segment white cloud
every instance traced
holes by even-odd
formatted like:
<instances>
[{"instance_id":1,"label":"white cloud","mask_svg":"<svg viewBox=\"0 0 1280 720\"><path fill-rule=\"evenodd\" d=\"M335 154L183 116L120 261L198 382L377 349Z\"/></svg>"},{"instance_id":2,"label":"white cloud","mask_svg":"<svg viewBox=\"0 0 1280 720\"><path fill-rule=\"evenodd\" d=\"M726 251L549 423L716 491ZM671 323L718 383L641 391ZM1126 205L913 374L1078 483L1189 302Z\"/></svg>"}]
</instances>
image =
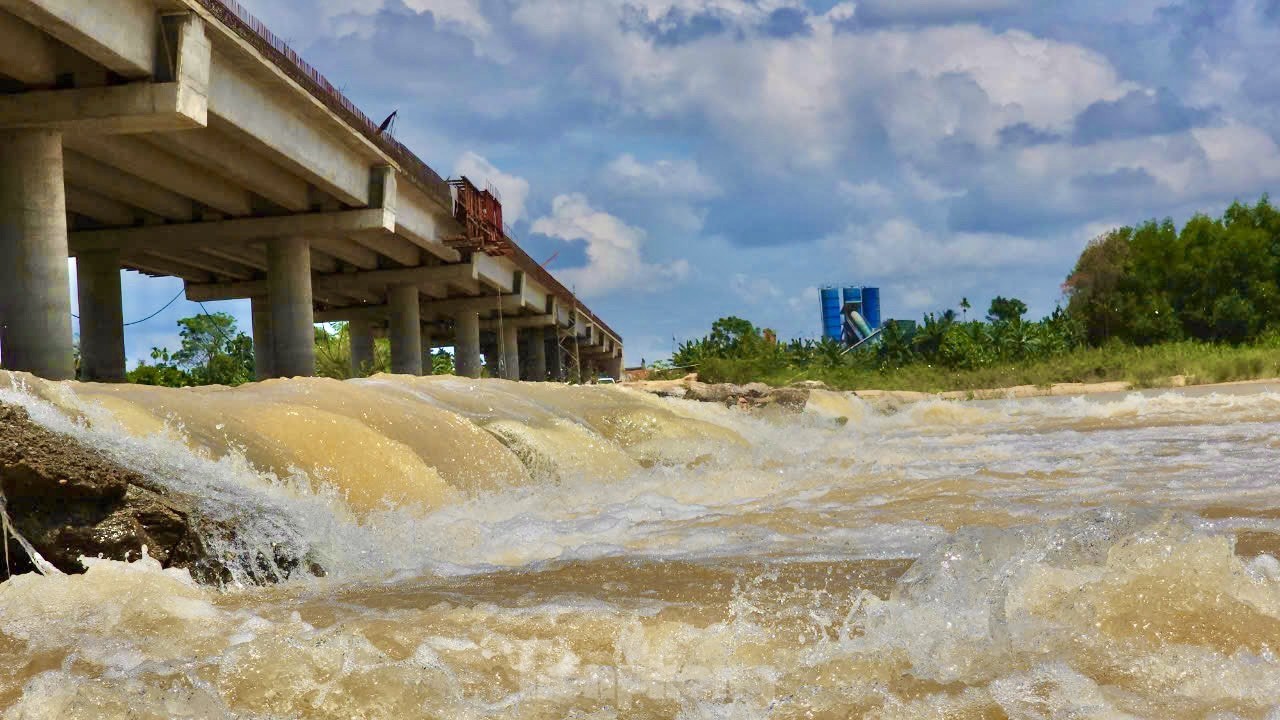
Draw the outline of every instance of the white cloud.
<instances>
[{"instance_id":1,"label":"white cloud","mask_svg":"<svg viewBox=\"0 0 1280 720\"><path fill-rule=\"evenodd\" d=\"M814 286L810 286L803 289L801 292L787 300L787 305L793 314L803 317L813 313L818 312L820 297L820 292L818 288Z\"/></svg>"},{"instance_id":2,"label":"white cloud","mask_svg":"<svg viewBox=\"0 0 1280 720\"><path fill-rule=\"evenodd\" d=\"M743 302L754 305L765 304L772 304L783 296L783 291L767 277L750 276L743 273L735 273L731 279L730 288Z\"/></svg>"},{"instance_id":3,"label":"white cloud","mask_svg":"<svg viewBox=\"0 0 1280 720\"><path fill-rule=\"evenodd\" d=\"M753 163L759 157L760 170L829 167L856 150L860 134L886 129L894 152L904 157L928 156L940 141L959 140L995 148L1002 127L1023 121L1042 128L1066 128L1080 111L1099 100L1115 100L1136 86L1122 81L1105 57L1086 48L1013 30L998 32L974 25L890 29L856 33L837 31L834 16L809 16L811 34L783 39L741 33L720 33L674 47L659 46L647 38L624 30L616 9L597 1L529 0L514 13L516 22L548 44L585 44L593 62L575 71L575 79L596 86L601 96L655 119L701 116L717 134L735 143Z\"/></svg>"},{"instance_id":4,"label":"white cloud","mask_svg":"<svg viewBox=\"0 0 1280 720\"><path fill-rule=\"evenodd\" d=\"M894 195L890 190L877 181L873 180L861 183L853 183L842 179L837 186L837 193L856 206L865 209L877 209L891 206L894 202Z\"/></svg>"},{"instance_id":5,"label":"white cloud","mask_svg":"<svg viewBox=\"0 0 1280 720\"><path fill-rule=\"evenodd\" d=\"M891 278L906 277L920 277L934 273L964 270L987 270L1033 264L1055 256L1048 246L1023 238L997 234L975 233L937 234L921 228L907 218L895 218L871 228L851 226L823 240L828 249L845 254L850 269L869 281L886 282Z\"/></svg>"},{"instance_id":6,"label":"white cloud","mask_svg":"<svg viewBox=\"0 0 1280 720\"><path fill-rule=\"evenodd\" d=\"M465 152L455 164L455 174L466 177L481 188L491 185L496 188L500 196L503 208L503 218L506 223L513 224L525 217L526 204L530 190L530 183L522 177L502 172L484 157L472 152Z\"/></svg>"},{"instance_id":7,"label":"white cloud","mask_svg":"<svg viewBox=\"0 0 1280 720\"><path fill-rule=\"evenodd\" d=\"M662 196L677 196L689 199L705 199L720 195L721 191L716 182L703 173L695 161L687 160L660 160L647 164L639 161L632 154L623 154L611 162L605 169L604 180L617 191L637 196L657 197Z\"/></svg>"},{"instance_id":8,"label":"white cloud","mask_svg":"<svg viewBox=\"0 0 1280 720\"><path fill-rule=\"evenodd\" d=\"M537 220L532 225L533 232L571 242L581 241L586 242L587 266L558 271L558 276L584 297L599 296L620 289L656 290L671 283L683 280L689 273L689 263L683 258L663 265L644 262L642 251L646 234L642 229L631 226L611 214L594 209L583 194L558 195L553 201L551 215Z\"/></svg>"}]
</instances>

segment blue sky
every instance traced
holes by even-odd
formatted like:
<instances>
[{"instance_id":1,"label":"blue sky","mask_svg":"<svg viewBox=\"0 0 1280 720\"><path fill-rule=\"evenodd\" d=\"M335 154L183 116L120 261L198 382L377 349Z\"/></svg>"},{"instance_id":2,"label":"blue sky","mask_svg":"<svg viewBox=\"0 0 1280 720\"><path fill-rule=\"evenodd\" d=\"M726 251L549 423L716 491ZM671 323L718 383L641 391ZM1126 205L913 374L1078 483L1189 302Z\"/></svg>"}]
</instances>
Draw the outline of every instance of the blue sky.
<instances>
[{"instance_id":1,"label":"blue sky","mask_svg":"<svg viewBox=\"0 0 1280 720\"><path fill-rule=\"evenodd\" d=\"M1083 245L1109 227L1156 217L1182 221L1197 209L1217 213L1234 198L1251 200L1280 184L1280 0L1098 1L938 0L240 0L375 118L399 109L397 136L440 172L495 183L519 238L538 260L559 253L550 267L625 337L628 363L665 357L673 339L701 335L717 317L735 313L787 336L818 336L817 287L828 284L880 285L886 317L911 318L957 305L963 296L982 310L995 294L1018 296L1043 315L1060 299L1060 285ZM132 361L157 344L177 345L173 321L194 311L185 301L126 335ZM127 278L125 320L146 316L173 297L179 282ZM208 305L235 312L247 330L247 302Z\"/></svg>"}]
</instances>

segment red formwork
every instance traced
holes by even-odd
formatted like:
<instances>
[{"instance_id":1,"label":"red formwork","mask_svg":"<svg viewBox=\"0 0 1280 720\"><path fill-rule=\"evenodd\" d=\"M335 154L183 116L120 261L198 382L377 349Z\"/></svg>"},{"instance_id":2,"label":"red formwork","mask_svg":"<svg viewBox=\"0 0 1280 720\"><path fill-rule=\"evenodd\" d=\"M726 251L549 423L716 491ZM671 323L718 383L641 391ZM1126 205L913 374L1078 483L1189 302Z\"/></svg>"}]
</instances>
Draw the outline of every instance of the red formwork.
<instances>
[{"instance_id":1,"label":"red formwork","mask_svg":"<svg viewBox=\"0 0 1280 720\"><path fill-rule=\"evenodd\" d=\"M465 177L449 182L455 194L454 205L454 215L464 230L464 234L448 241L452 247L473 252L481 252L494 256L511 256L512 244L506 234L503 219L501 202L495 193L489 189L481 190Z\"/></svg>"}]
</instances>

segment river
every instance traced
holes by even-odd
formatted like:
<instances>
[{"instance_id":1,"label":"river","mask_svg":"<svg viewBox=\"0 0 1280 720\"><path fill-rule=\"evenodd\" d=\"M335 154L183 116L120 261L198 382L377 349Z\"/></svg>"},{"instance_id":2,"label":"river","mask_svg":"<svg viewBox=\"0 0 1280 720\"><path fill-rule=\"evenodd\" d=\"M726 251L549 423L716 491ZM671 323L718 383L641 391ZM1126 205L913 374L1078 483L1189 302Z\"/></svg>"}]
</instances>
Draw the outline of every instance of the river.
<instances>
[{"instance_id":1,"label":"river","mask_svg":"<svg viewBox=\"0 0 1280 720\"><path fill-rule=\"evenodd\" d=\"M819 395L804 415L763 417L611 387L576 388L448 378L276 381L230 390L51 384L0 377L0 402L20 404L43 426L69 434L169 487L201 495L209 517L233 518L242 532L221 551L231 558L252 548L285 548L322 566L328 574L258 587L246 567L224 588L203 587L145 557L130 563L94 559L83 576L23 575L0 585L0 704L5 718L582 718L1255 718L1280 719L1280 462L1280 395L1273 388L966 403L925 401L885 413L845 396Z\"/></svg>"}]
</instances>

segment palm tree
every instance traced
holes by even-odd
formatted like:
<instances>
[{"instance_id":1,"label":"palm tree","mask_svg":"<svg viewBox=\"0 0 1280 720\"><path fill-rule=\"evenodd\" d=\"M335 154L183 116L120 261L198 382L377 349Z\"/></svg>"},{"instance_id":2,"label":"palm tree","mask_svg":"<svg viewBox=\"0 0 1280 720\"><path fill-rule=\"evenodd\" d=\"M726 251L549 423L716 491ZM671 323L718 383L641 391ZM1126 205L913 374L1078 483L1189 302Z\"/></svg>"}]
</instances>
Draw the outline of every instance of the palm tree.
<instances>
[{"instance_id":1,"label":"palm tree","mask_svg":"<svg viewBox=\"0 0 1280 720\"><path fill-rule=\"evenodd\" d=\"M971 305L967 298L968 297L963 297L960 306L962 310L964 320L967 322L967 312L971 307Z\"/></svg>"}]
</instances>

